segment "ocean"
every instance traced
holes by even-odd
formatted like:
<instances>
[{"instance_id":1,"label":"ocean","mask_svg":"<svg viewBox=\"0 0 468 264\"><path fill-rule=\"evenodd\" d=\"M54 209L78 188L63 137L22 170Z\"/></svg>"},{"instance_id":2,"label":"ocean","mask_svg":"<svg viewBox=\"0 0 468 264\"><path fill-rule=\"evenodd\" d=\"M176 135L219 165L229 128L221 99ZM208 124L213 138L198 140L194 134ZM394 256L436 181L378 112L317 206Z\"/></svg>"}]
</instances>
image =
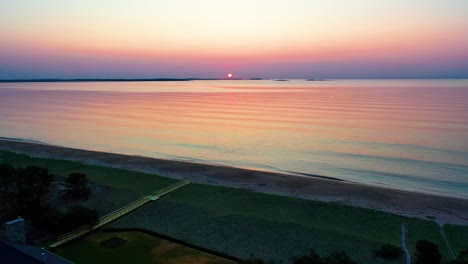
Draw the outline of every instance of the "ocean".
<instances>
[{"instance_id":1,"label":"ocean","mask_svg":"<svg viewBox=\"0 0 468 264\"><path fill-rule=\"evenodd\" d=\"M372 185L459 197L468 197L468 80L333 80L317 81L295 80L284 81L264 80L242 80L218 81L157 82L78 82L0 83L0 137L39 141L55 145L85 149L255 169L311 177L319 175Z\"/></svg>"}]
</instances>

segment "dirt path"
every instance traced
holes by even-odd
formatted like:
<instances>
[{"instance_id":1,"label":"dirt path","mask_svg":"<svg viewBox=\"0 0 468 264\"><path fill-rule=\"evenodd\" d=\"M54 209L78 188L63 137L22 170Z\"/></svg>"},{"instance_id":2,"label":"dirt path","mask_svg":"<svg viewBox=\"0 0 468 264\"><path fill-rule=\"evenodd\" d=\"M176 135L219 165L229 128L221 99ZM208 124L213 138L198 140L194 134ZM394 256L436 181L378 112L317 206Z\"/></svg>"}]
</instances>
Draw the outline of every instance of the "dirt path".
<instances>
[{"instance_id":1,"label":"dirt path","mask_svg":"<svg viewBox=\"0 0 468 264\"><path fill-rule=\"evenodd\" d=\"M443 225L439 225L439 227L440 233L443 239L448 250L449 254L451 258L451 259L455 259L456 258L454 253L447 238L444 230Z\"/></svg>"},{"instance_id":2,"label":"dirt path","mask_svg":"<svg viewBox=\"0 0 468 264\"><path fill-rule=\"evenodd\" d=\"M406 264L411 264L411 255L407 247L406 242L406 224L402 224L401 240L401 244L406 256Z\"/></svg>"}]
</instances>

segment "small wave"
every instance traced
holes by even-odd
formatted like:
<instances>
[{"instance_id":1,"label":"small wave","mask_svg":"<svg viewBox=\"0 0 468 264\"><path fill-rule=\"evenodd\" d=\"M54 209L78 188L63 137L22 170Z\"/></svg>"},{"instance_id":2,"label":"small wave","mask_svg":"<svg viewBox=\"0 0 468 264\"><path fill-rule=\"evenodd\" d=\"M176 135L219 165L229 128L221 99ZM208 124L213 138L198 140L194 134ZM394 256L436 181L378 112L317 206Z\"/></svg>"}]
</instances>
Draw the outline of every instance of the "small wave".
<instances>
[{"instance_id":1,"label":"small wave","mask_svg":"<svg viewBox=\"0 0 468 264\"><path fill-rule=\"evenodd\" d=\"M346 182L345 180L339 178L328 176L326 176L315 174L300 172L292 171L282 170L282 172L286 172L285 173L297 175L311 177L324 179L337 181Z\"/></svg>"}]
</instances>

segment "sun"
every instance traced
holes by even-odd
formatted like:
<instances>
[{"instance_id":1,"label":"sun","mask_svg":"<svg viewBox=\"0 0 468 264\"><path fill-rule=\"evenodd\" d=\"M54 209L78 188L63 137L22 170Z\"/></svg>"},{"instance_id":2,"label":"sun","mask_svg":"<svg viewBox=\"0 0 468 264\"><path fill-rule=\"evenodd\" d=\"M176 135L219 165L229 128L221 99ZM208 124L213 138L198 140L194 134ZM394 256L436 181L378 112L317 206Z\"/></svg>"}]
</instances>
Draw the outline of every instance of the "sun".
<instances>
[{"instance_id":1,"label":"sun","mask_svg":"<svg viewBox=\"0 0 468 264\"><path fill-rule=\"evenodd\" d=\"M228 73L227 77L230 78L234 77L233 76L233 74L232 73Z\"/></svg>"}]
</instances>

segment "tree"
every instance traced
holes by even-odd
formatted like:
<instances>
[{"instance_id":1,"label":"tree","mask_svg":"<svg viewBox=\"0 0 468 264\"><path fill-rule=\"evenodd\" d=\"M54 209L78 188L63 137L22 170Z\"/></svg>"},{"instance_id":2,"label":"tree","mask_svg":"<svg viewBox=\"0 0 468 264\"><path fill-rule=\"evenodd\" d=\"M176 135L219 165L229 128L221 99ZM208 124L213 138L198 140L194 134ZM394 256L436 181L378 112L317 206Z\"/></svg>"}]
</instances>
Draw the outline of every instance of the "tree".
<instances>
[{"instance_id":1,"label":"tree","mask_svg":"<svg viewBox=\"0 0 468 264\"><path fill-rule=\"evenodd\" d=\"M402 249L398 247L392 245L386 244L387 245L382 245L382 247L377 250L374 251L374 255L381 258L391 260L397 259L401 257L403 253Z\"/></svg>"},{"instance_id":2,"label":"tree","mask_svg":"<svg viewBox=\"0 0 468 264\"><path fill-rule=\"evenodd\" d=\"M91 192L89 187L88 186L88 181L87 176L86 174L76 173L71 173L67 178L65 182L66 191L65 196L67 198L88 198Z\"/></svg>"},{"instance_id":3,"label":"tree","mask_svg":"<svg viewBox=\"0 0 468 264\"><path fill-rule=\"evenodd\" d=\"M9 165L5 164L1 164L0 167L0 209L4 209L2 208L5 207L9 204L9 196L10 198L9 188L14 178L15 171L13 167Z\"/></svg>"},{"instance_id":4,"label":"tree","mask_svg":"<svg viewBox=\"0 0 468 264\"><path fill-rule=\"evenodd\" d=\"M46 231L55 234L60 234L62 231L61 225L62 219L63 219L65 214L57 209L55 208L48 208L48 210L44 211L38 218L33 220L32 223L33 227L43 231Z\"/></svg>"},{"instance_id":5,"label":"tree","mask_svg":"<svg viewBox=\"0 0 468 264\"><path fill-rule=\"evenodd\" d=\"M310 249L309 253L305 255L293 257L293 264L322 264L323 262L323 261L320 255L315 252L315 250L311 249Z\"/></svg>"},{"instance_id":6,"label":"tree","mask_svg":"<svg viewBox=\"0 0 468 264\"><path fill-rule=\"evenodd\" d=\"M1 164L0 167L0 190L2 189L4 190L8 190L9 185L11 184L14 178L14 174L15 172L14 168L10 165L6 164Z\"/></svg>"},{"instance_id":7,"label":"tree","mask_svg":"<svg viewBox=\"0 0 468 264\"><path fill-rule=\"evenodd\" d=\"M442 261L442 259L438 246L434 243L430 241L426 240L419 240L416 245L415 261L414 264L440 264Z\"/></svg>"},{"instance_id":8,"label":"tree","mask_svg":"<svg viewBox=\"0 0 468 264\"><path fill-rule=\"evenodd\" d=\"M98 212L94 209L90 209L82 206L75 206L68 209L67 212L60 222L60 229L62 232L66 232L82 226L87 226L90 228L97 224L99 220Z\"/></svg>"},{"instance_id":9,"label":"tree","mask_svg":"<svg viewBox=\"0 0 468 264\"><path fill-rule=\"evenodd\" d=\"M54 177L47 169L34 166L30 166L25 168L15 170L14 184L9 190L8 196L12 210L15 214L24 216L33 219L38 217L44 210L44 208L48 207L47 202L47 196L49 189Z\"/></svg>"}]
</instances>

